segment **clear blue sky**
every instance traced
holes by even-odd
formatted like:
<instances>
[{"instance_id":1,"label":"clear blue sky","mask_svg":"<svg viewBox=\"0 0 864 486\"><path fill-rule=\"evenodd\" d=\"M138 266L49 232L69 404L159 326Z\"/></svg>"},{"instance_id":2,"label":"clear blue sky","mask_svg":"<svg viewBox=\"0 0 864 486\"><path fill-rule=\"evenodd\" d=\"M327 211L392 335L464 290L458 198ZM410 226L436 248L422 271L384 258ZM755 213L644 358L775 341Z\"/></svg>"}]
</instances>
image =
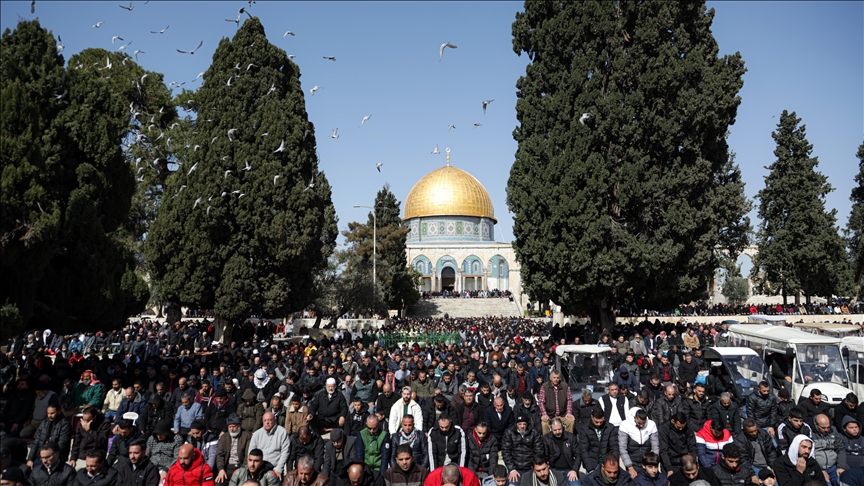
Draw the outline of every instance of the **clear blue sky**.
<instances>
[{"instance_id":1,"label":"clear blue sky","mask_svg":"<svg viewBox=\"0 0 864 486\"><path fill-rule=\"evenodd\" d=\"M452 148L452 163L476 176L490 192L504 240L512 240L512 218L505 204L505 188L515 151L515 85L528 60L512 51L511 23L522 2L340 2L278 2L261 0L249 10L262 19L270 41L297 57L310 120L315 124L322 169L333 186L333 197L342 230L349 221L366 221L366 212L352 205L369 205L385 182L403 202L413 184L425 174L444 164L444 147ZM838 210L838 225L845 226L850 209L849 197L857 167L855 155L864 131L864 5L860 2L710 2L716 13L713 29L722 54L741 51L747 67L737 123L731 127L730 144L743 173L748 197L753 197L764 184L765 167L773 161L774 144L770 135L783 109L793 110L803 119L822 171L836 190L827 197L827 206ZM66 58L90 46L111 49L111 36L119 35L132 44L127 50L141 49L140 63L146 69L165 73L165 82L190 81L207 68L220 38L232 36L237 27L223 19L232 18L247 2L134 2L133 12L119 8L120 2L37 2L35 16L64 41ZM32 18L29 2L0 2L1 28L14 28L18 18ZM449 41L459 48L445 51L443 63L438 60L438 46ZM203 39L204 45L195 56L181 55L175 49L192 49ZM495 99L484 116L480 105L484 99ZM323 86L313 98L307 93L313 85ZM340 139L329 139L330 132L338 126ZM163 36L148 33L171 25ZM362 117L371 114L371 120L358 129ZM442 155L429 154L438 143ZM98 30L90 27L98 21L106 22ZM379 161L384 164L380 175L374 168ZM287 29L297 35L281 38ZM337 56L335 64L322 56ZM448 133L447 126L452 123L458 128Z\"/></svg>"}]
</instances>

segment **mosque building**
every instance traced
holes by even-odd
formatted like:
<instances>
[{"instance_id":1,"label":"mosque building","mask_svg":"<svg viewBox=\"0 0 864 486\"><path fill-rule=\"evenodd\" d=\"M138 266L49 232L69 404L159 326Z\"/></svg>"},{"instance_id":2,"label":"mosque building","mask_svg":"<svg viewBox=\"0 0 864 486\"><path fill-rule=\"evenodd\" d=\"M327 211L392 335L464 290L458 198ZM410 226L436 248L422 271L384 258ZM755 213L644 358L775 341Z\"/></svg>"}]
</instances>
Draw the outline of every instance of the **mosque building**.
<instances>
[{"instance_id":1,"label":"mosque building","mask_svg":"<svg viewBox=\"0 0 864 486\"><path fill-rule=\"evenodd\" d=\"M495 242L495 226L497 222L490 196L482 184L471 174L450 164L450 150L447 149L447 164L427 174L414 185L404 202L403 223L410 228L407 238L407 262L422 275L418 290L436 292L446 291L509 290L517 302L523 301L519 266L511 243Z\"/></svg>"}]
</instances>

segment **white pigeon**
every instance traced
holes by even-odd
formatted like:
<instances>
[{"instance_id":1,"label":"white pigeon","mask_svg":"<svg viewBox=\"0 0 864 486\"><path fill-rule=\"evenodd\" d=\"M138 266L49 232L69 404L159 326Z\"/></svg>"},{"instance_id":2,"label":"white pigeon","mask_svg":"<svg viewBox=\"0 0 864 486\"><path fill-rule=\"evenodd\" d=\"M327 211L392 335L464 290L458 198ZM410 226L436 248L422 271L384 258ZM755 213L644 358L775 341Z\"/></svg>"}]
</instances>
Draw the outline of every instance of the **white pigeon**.
<instances>
[{"instance_id":1,"label":"white pigeon","mask_svg":"<svg viewBox=\"0 0 864 486\"><path fill-rule=\"evenodd\" d=\"M276 185L277 181L281 176L282 175L275 175L273 180L274 186Z\"/></svg>"},{"instance_id":2,"label":"white pigeon","mask_svg":"<svg viewBox=\"0 0 864 486\"><path fill-rule=\"evenodd\" d=\"M121 51L125 50L126 47L132 43L132 41L130 41L130 42L121 46L117 49L117 51Z\"/></svg>"},{"instance_id":3,"label":"white pigeon","mask_svg":"<svg viewBox=\"0 0 864 486\"><path fill-rule=\"evenodd\" d=\"M453 124L450 124L448 127L448 132L455 128L457 127Z\"/></svg>"},{"instance_id":4,"label":"white pigeon","mask_svg":"<svg viewBox=\"0 0 864 486\"><path fill-rule=\"evenodd\" d=\"M439 147L437 143L435 147L435 149L430 153L433 154L440 154Z\"/></svg>"},{"instance_id":5,"label":"white pigeon","mask_svg":"<svg viewBox=\"0 0 864 486\"><path fill-rule=\"evenodd\" d=\"M288 58L293 61L294 60L296 56L292 54L291 54L287 56L289 57Z\"/></svg>"},{"instance_id":6,"label":"white pigeon","mask_svg":"<svg viewBox=\"0 0 864 486\"><path fill-rule=\"evenodd\" d=\"M196 208L198 204L202 201L203 197L204 196L197 198L194 203L193 208L194 209Z\"/></svg>"},{"instance_id":7,"label":"white pigeon","mask_svg":"<svg viewBox=\"0 0 864 486\"><path fill-rule=\"evenodd\" d=\"M187 176L191 175L191 174L197 167L198 163L196 162L190 169L187 174Z\"/></svg>"},{"instance_id":8,"label":"white pigeon","mask_svg":"<svg viewBox=\"0 0 864 486\"><path fill-rule=\"evenodd\" d=\"M200 72L193 81L193 82L198 80L200 78L206 73L204 72Z\"/></svg>"},{"instance_id":9,"label":"white pigeon","mask_svg":"<svg viewBox=\"0 0 864 486\"><path fill-rule=\"evenodd\" d=\"M90 28L93 29L100 28L104 23L104 21L99 21L94 25Z\"/></svg>"},{"instance_id":10,"label":"white pigeon","mask_svg":"<svg viewBox=\"0 0 864 486\"><path fill-rule=\"evenodd\" d=\"M284 140L283 138L280 145L274 152L275 153L284 152L285 148Z\"/></svg>"},{"instance_id":11,"label":"white pigeon","mask_svg":"<svg viewBox=\"0 0 864 486\"><path fill-rule=\"evenodd\" d=\"M245 167L241 170L247 171L251 170L252 167L251 166L248 162L248 160L245 160Z\"/></svg>"},{"instance_id":12,"label":"white pigeon","mask_svg":"<svg viewBox=\"0 0 864 486\"><path fill-rule=\"evenodd\" d=\"M178 194L184 190L187 186L185 185L181 185L181 186L178 191Z\"/></svg>"},{"instance_id":13,"label":"white pigeon","mask_svg":"<svg viewBox=\"0 0 864 486\"><path fill-rule=\"evenodd\" d=\"M115 44L115 41L119 39L119 40L124 41L126 40L124 39L118 35L119 36L113 36L112 39L112 46L116 45Z\"/></svg>"},{"instance_id":14,"label":"white pigeon","mask_svg":"<svg viewBox=\"0 0 864 486\"><path fill-rule=\"evenodd\" d=\"M370 119L372 115L371 114L369 115L364 117L361 121L360 127L361 125L361 128L363 124Z\"/></svg>"},{"instance_id":15,"label":"white pigeon","mask_svg":"<svg viewBox=\"0 0 864 486\"><path fill-rule=\"evenodd\" d=\"M334 61L334 62L336 61L336 57L332 56L323 56L324 59Z\"/></svg>"},{"instance_id":16,"label":"white pigeon","mask_svg":"<svg viewBox=\"0 0 864 486\"><path fill-rule=\"evenodd\" d=\"M194 147L193 153L194 152L196 152L201 146L196 144Z\"/></svg>"},{"instance_id":17,"label":"white pigeon","mask_svg":"<svg viewBox=\"0 0 864 486\"><path fill-rule=\"evenodd\" d=\"M495 100L493 99L489 99L491 100L485 100L482 102L482 106L484 115L486 114L486 110L488 105Z\"/></svg>"},{"instance_id":18,"label":"white pigeon","mask_svg":"<svg viewBox=\"0 0 864 486\"><path fill-rule=\"evenodd\" d=\"M136 62L138 62L138 54L142 54L146 52L140 50L140 49L134 51L133 55L135 58Z\"/></svg>"},{"instance_id":19,"label":"white pigeon","mask_svg":"<svg viewBox=\"0 0 864 486\"><path fill-rule=\"evenodd\" d=\"M151 34L164 34L164 33L170 26L171 25L165 27L165 28L158 31L150 31Z\"/></svg>"},{"instance_id":20,"label":"white pigeon","mask_svg":"<svg viewBox=\"0 0 864 486\"><path fill-rule=\"evenodd\" d=\"M310 89L310 93L313 97L314 96L316 91L322 88L321 86L317 86L317 85Z\"/></svg>"},{"instance_id":21,"label":"white pigeon","mask_svg":"<svg viewBox=\"0 0 864 486\"><path fill-rule=\"evenodd\" d=\"M339 135L337 134L338 130L338 128L336 129L334 129L332 134L330 138L337 139L339 138Z\"/></svg>"},{"instance_id":22,"label":"white pigeon","mask_svg":"<svg viewBox=\"0 0 864 486\"><path fill-rule=\"evenodd\" d=\"M230 170L226 170L224 173L223 179L227 179L228 175L232 173L232 171Z\"/></svg>"},{"instance_id":23,"label":"white pigeon","mask_svg":"<svg viewBox=\"0 0 864 486\"><path fill-rule=\"evenodd\" d=\"M229 141L233 142L232 135L238 130L235 128L233 128L228 130L227 135L229 139Z\"/></svg>"},{"instance_id":24,"label":"white pigeon","mask_svg":"<svg viewBox=\"0 0 864 486\"><path fill-rule=\"evenodd\" d=\"M479 123L475 123L474 126L474 128L478 128L479 127L483 125Z\"/></svg>"},{"instance_id":25,"label":"white pigeon","mask_svg":"<svg viewBox=\"0 0 864 486\"><path fill-rule=\"evenodd\" d=\"M65 49L65 45L62 43L62 39L58 34L58 42L56 48L57 54L60 54Z\"/></svg>"},{"instance_id":26,"label":"white pigeon","mask_svg":"<svg viewBox=\"0 0 864 486\"><path fill-rule=\"evenodd\" d=\"M590 118L592 116L588 113L583 113L579 119L579 122L583 125L584 125L586 120Z\"/></svg>"},{"instance_id":27,"label":"white pigeon","mask_svg":"<svg viewBox=\"0 0 864 486\"><path fill-rule=\"evenodd\" d=\"M212 206L208 206L206 211L209 216L209 213L212 208Z\"/></svg>"},{"instance_id":28,"label":"white pigeon","mask_svg":"<svg viewBox=\"0 0 864 486\"><path fill-rule=\"evenodd\" d=\"M443 58L443 53L445 48L450 48L454 49L458 47L448 42L441 45L439 51L439 63Z\"/></svg>"},{"instance_id":29,"label":"white pigeon","mask_svg":"<svg viewBox=\"0 0 864 486\"><path fill-rule=\"evenodd\" d=\"M376 163L376 168L379 173L381 172L381 168L383 165L383 163L379 162L380 163Z\"/></svg>"},{"instance_id":30,"label":"white pigeon","mask_svg":"<svg viewBox=\"0 0 864 486\"><path fill-rule=\"evenodd\" d=\"M210 143L211 146L218 138L218 136L214 136Z\"/></svg>"},{"instance_id":31,"label":"white pigeon","mask_svg":"<svg viewBox=\"0 0 864 486\"><path fill-rule=\"evenodd\" d=\"M295 36L295 33L291 31L287 31L283 34L283 38L284 38L289 35L294 36Z\"/></svg>"},{"instance_id":32,"label":"white pigeon","mask_svg":"<svg viewBox=\"0 0 864 486\"><path fill-rule=\"evenodd\" d=\"M310 180L310 181L309 185L305 188L303 192L305 192L310 189L313 189L314 187L314 175Z\"/></svg>"}]
</instances>

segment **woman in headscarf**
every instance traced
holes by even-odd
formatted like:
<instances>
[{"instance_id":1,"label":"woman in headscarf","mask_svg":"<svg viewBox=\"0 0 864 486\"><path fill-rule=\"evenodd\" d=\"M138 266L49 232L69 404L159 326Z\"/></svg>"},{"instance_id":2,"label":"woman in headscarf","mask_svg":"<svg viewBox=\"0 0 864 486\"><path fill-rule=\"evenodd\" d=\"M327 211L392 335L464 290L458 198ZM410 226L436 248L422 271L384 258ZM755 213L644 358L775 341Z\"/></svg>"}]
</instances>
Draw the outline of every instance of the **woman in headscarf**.
<instances>
[{"instance_id":1,"label":"woman in headscarf","mask_svg":"<svg viewBox=\"0 0 864 486\"><path fill-rule=\"evenodd\" d=\"M812 449L813 443L811 438L800 433L793 440L785 455L778 457L774 462L773 467L777 483L784 486L801 486L813 480L821 485L827 485L823 472L817 461L812 456Z\"/></svg>"}]
</instances>

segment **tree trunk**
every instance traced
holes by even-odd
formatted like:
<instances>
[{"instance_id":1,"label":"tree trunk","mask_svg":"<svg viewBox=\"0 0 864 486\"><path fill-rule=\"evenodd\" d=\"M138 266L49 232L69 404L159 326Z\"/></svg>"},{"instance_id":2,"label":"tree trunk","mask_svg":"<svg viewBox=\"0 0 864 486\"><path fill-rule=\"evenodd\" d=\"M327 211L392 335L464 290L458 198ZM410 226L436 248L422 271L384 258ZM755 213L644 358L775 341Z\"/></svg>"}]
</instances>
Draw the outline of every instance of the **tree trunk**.
<instances>
[{"instance_id":1,"label":"tree trunk","mask_svg":"<svg viewBox=\"0 0 864 486\"><path fill-rule=\"evenodd\" d=\"M785 286L782 287L783 304L784 308L787 304L787 295Z\"/></svg>"},{"instance_id":2,"label":"tree trunk","mask_svg":"<svg viewBox=\"0 0 864 486\"><path fill-rule=\"evenodd\" d=\"M799 290L797 290L794 297L794 303L797 308L800 304L801 291Z\"/></svg>"},{"instance_id":3,"label":"tree trunk","mask_svg":"<svg viewBox=\"0 0 864 486\"><path fill-rule=\"evenodd\" d=\"M171 326L180 321L182 316L181 307L175 303L171 303L168 307L166 314L166 322Z\"/></svg>"},{"instance_id":4,"label":"tree trunk","mask_svg":"<svg viewBox=\"0 0 864 486\"><path fill-rule=\"evenodd\" d=\"M805 297L805 303L808 305L812 304L811 303L811 295L807 294Z\"/></svg>"},{"instance_id":5,"label":"tree trunk","mask_svg":"<svg viewBox=\"0 0 864 486\"><path fill-rule=\"evenodd\" d=\"M311 327L314 329L318 329L320 326L322 321L322 317L320 312L316 312L316 319L314 325Z\"/></svg>"},{"instance_id":6,"label":"tree trunk","mask_svg":"<svg viewBox=\"0 0 864 486\"><path fill-rule=\"evenodd\" d=\"M616 322L614 307L608 304L604 309L602 303L598 303L589 314L593 325L599 323L602 331L609 331L615 326Z\"/></svg>"},{"instance_id":7,"label":"tree trunk","mask_svg":"<svg viewBox=\"0 0 864 486\"><path fill-rule=\"evenodd\" d=\"M228 327L228 320L225 318L219 315L215 316L213 325L214 327L213 336L213 340L224 343L223 339L225 331ZM229 338L230 341L230 335Z\"/></svg>"}]
</instances>

